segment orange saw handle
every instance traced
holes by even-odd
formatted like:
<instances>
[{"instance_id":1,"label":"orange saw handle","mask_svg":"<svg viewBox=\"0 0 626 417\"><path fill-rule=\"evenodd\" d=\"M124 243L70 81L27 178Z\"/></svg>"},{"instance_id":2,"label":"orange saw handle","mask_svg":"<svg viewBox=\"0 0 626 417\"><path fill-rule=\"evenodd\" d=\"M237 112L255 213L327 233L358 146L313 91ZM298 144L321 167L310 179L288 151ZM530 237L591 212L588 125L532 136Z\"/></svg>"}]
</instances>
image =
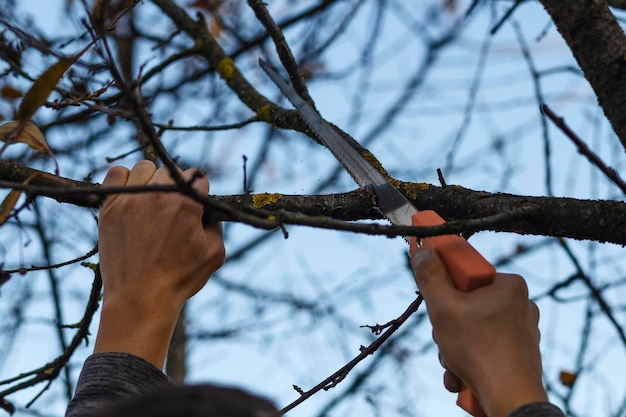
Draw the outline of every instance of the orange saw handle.
<instances>
[{"instance_id":1,"label":"orange saw handle","mask_svg":"<svg viewBox=\"0 0 626 417\"><path fill-rule=\"evenodd\" d=\"M496 271L494 266L487 261L477 250L462 237L458 235L441 235L422 239L422 246L431 249L435 249L444 262L456 288L463 292L469 292L477 288L493 283ZM487 417L474 393L463 383L457 399L457 405L475 417ZM435 211L425 210L412 215L412 226L434 226L446 223ZM412 254L418 246L416 237L411 237L410 242L410 254Z\"/></svg>"}]
</instances>

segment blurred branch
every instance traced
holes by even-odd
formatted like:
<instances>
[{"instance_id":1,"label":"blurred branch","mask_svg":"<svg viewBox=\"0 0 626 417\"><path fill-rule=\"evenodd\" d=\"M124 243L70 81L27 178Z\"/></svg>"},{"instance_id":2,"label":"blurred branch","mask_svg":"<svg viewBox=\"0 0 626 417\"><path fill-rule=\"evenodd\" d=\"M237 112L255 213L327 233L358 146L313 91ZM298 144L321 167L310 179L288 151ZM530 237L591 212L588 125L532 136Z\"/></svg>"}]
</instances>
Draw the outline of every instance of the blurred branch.
<instances>
[{"instance_id":1,"label":"blurred branch","mask_svg":"<svg viewBox=\"0 0 626 417\"><path fill-rule=\"evenodd\" d=\"M248 0L248 3L255 13L257 18L263 25L274 42L276 50L281 62L290 76L291 83L298 94L308 102L313 104L303 77L300 71L297 63L286 40L283 35L282 30L278 26L268 11L264 2L260 0Z\"/></svg>"},{"instance_id":2,"label":"blurred branch","mask_svg":"<svg viewBox=\"0 0 626 417\"><path fill-rule=\"evenodd\" d=\"M40 394L35 397L27 406L31 404L48 388L51 382L55 380L61 371L66 365L75 351L83 340L87 340L89 333L89 327L99 304L100 294L102 283L99 268L96 267L94 280L87 304L77 332L61 356L37 369L24 373L20 374L15 377L0 381L0 385L10 384L22 380L24 380L0 392L0 402L5 403L9 402L4 398L10 394L45 381L49 381L49 383Z\"/></svg>"}]
</instances>

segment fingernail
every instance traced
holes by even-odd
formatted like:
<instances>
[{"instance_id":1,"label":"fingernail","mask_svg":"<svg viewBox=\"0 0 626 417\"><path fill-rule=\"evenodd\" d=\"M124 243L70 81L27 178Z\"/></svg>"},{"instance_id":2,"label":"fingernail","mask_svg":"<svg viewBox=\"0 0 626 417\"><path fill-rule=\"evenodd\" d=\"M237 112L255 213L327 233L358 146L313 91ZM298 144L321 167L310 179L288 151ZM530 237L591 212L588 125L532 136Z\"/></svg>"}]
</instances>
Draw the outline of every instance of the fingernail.
<instances>
[{"instance_id":1,"label":"fingernail","mask_svg":"<svg viewBox=\"0 0 626 417\"><path fill-rule=\"evenodd\" d=\"M416 268L422 263L426 261L432 257L432 253L429 249L421 248L417 248L411 256L410 261L412 268Z\"/></svg>"},{"instance_id":2,"label":"fingernail","mask_svg":"<svg viewBox=\"0 0 626 417\"><path fill-rule=\"evenodd\" d=\"M460 381L456 380L454 380L449 382L449 387L450 391L456 393L460 391L462 387Z\"/></svg>"}]
</instances>

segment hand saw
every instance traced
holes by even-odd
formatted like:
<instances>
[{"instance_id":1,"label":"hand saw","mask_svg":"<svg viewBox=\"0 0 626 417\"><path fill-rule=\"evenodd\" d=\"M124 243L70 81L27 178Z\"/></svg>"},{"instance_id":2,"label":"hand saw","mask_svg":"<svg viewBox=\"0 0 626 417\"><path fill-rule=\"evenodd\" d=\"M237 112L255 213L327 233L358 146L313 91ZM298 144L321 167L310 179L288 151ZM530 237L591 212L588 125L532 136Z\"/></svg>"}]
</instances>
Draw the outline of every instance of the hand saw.
<instances>
[{"instance_id":1,"label":"hand saw","mask_svg":"<svg viewBox=\"0 0 626 417\"><path fill-rule=\"evenodd\" d=\"M263 60L259 58L259 63L262 68L296 109L318 138L332 153L360 187L371 186L376 194L376 204L393 225L431 226L445 224L444 220L433 210L420 211L355 149L332 128L306 101ZM445 264L456 288L461 291L468 292L493 282L496 269L478 251L459 235L442 235L421 239L421 246L435 249ZM464 384L458 396L457 405L476 417L486 417L475 395ZM416 237L408 237L410 255L419 246Z\"/></svg>"}]
</instances>

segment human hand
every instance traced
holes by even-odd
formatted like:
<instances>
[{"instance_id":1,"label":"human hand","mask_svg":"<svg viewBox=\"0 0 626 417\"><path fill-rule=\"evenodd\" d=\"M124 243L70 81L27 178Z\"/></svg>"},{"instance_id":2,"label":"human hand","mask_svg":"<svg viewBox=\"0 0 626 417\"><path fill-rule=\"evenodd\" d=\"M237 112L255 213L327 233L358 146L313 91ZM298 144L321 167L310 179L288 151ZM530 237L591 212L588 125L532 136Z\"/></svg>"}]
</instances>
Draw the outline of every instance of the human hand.
<instances>
[{"instance_id":1,"label":"human hand","mask_svg":"<svg viewBox=\"0 0 626 417\"><path fill-rule=\"evenodd\" d=\"M534 303L528 299L528 291L524 279L517 275L496 274L493 284L488 285L467 293L456 290L444 264L436 253L428 249L420 248L411 256L411 265L415 275L416 282L425 301L433 328L433 336L440 350L440 357L447 370L444 376L444 384L450 391L459 391L461 379L477 396L487 415L491 417L504 417L517 408L525 404L538 401L548 401L542 381L542 370L539 343L540 336L538 328L539 311Z\"/></svg>"},{"instance_id":2,"label":"human hand","mask_svg":"<svg viewBox=\"0 0 626 417\"><path fill-rule=\"evenodd\" d=\"M144 358L161 369L163 365L175 323L185 301L199 291L218 268L223 264L225 255L221 227L218 223L202 227L203 206L189 197L175 192L147 192L108 195L100 209L99 228L100 267L104 289L103 307L95 352L126 352ZM157 169L151 161L140 161L130 171L123 167L112 167L103 182L103 187L166 185L175 184L166 168ZM205 195L209 192L209 182L202 174L193 181L192 186L199 193ZM189 182L198 174L198 170L188 170L180 174Z\"/></svg>"}]
</instances>

